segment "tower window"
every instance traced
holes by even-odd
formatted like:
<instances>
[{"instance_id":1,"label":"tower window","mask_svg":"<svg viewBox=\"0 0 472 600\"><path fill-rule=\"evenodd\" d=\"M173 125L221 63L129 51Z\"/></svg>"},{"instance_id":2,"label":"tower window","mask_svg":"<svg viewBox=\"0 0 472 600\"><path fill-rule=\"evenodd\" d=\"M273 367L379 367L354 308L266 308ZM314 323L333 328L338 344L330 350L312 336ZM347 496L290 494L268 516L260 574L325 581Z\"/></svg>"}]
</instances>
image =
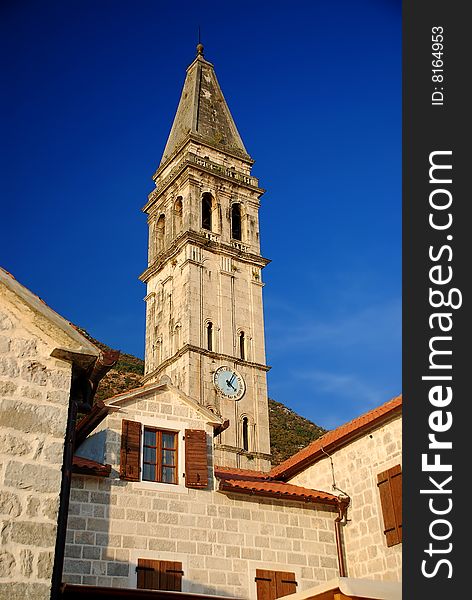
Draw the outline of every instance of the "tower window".
<instances>
[{"instance_id":1,"label":"tower window","mask_svg":"<svg viewBox=\"0 0 472 600\"><path fill-rule=\"evenodd\" d=\"M247 359L246 358L245 345L245 336L244 331L241 331L239 335L239 344L240 358L243 360Z\"/></svg>"},{"instance_id":2,"label":"tower window","mask_svg":"<svg viewBox=\"0 0 472 600\"><path fill-rule=\"evenodd\" d=\"M242 420L242 445L244 450L247 451L249 450L249 422L248 417L243 417Z\"/></svg>"},{"instance_id":3,"label":"tower window","mask_svg":"<svg viewBox=\"0 0 472 600\"><path fill-rule=\"evenodd\" d=\"M212 322L208 322L207 327L207 348L209 351L213 351L213 326Z\"/></svg>"},{"instance_id":4,"label":"tower window","mask_svg":"<svg viewBox=\"0 0 472 600\"><path fill-rule=\"evenodd\" d=\"M183 211L182 198L179 196L175 202L174 207L174 234L176 235L181 232L182 228L182 215Z\"/></svg>"},{"instance_id":5,"label":"tower window","mask_svg":"<svg viewBox=\"0 0 472 600\"><path fill-rule=\"evenodd\" d=\"M161 215L157 222L156 230L157 252L161 252L164 248L165 234L165 216Z\"/></svg>"},{"instance_id":6,"label":"tower window","mask_svg":"<svg viewBox=\"0 0 472 600\"><path fill-rule=\"evenodd\" d=\"M241 222L241 205L238 203L234 203L231 208L231 236L233 239L240 240L242 239Z\"/></svg>"},{"instance_id":7,"label":"tower window","mask_svg":"<svg viewBox=\"0 0 472 600\"><path fill-rule=\"evenodd\" d=\"M207 192L202 195L202 228L211 231L212 229L212 197L210 193Z\"/></svg>"}]
</instances>

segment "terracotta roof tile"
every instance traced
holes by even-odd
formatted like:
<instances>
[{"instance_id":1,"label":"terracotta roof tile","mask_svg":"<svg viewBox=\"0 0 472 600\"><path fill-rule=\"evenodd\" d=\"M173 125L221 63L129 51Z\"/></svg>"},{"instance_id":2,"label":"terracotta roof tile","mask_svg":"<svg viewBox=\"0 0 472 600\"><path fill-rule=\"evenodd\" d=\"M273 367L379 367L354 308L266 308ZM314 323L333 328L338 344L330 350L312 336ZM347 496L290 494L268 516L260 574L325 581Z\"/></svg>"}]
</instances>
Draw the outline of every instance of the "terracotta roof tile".
<instances>
[{"instance_id":1,"label":"terracotta roof tile","mask_svg":"<svg viewBox=\"0 0 472 600\"><path fill-rule=\"evenodd\" d=\"M336 505L339 503L338 497L332 494L282 482L268 481L263 481L255 479L250 481L241 479L228 479L224 478L220 480L220 491L263 496L279 499L306 502Z\"/></svg>"},{"instance_id":2,"label":"terracotta roof tile","mask_svg":"<svg viewBox=\"0 0 472 600\"><path fill-rule=\"evenodd\" d=\"M72 469L74 473L82 474L87 475L93 475L97 476L106 477L110 475L111 469L111 465L107 464L103 464L96 461L75 455L74 454Z\"/></svg>"},{"instance_id":3,"label":"terracotta roof tile","mask_svg":"<svg viewBox=\"0 0 472 600\"><path fill-rule=\"evenodd\" d=\"M400 395L382 405L325 434L270 471L271 478L278 479L286 479L294 475L323 456L323 450L333 450L347 443L362 433L395 414L401 411L402 401L402 396Z\"/></svg>"},{"instance_id":4,"label":"terracotta roof tile","mask_svg":"<svg viewBox=\"0 0 472 600\"><path fill-rule=\"evenodd\" d=\"M230 467L215 466L215 476L219 478L230 479L260 480L265 480L269 479L269 473L265 472L256 471L245 469L241 469Z\"/></svg>"}]
</instances>

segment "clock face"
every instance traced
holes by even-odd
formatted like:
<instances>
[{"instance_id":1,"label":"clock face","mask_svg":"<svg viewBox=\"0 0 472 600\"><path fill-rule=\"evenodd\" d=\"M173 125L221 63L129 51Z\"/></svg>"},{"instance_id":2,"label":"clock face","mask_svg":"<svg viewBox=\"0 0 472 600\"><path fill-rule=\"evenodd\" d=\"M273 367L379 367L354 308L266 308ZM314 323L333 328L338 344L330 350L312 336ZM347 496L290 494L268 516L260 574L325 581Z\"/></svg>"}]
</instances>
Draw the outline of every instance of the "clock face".
<instances>
[{"instance_id":1,"label":"clock face","mask_svg":"<svg viewBox=\"0 0 472 600\"><path fill-rule=\"evenodd\" d=\"M215 372L213 378L214 383L220 394L230 399L238 400L245 394L245 383L243 377L235 370L227 366L220 366Z\"/></svg>"}]
</instances>

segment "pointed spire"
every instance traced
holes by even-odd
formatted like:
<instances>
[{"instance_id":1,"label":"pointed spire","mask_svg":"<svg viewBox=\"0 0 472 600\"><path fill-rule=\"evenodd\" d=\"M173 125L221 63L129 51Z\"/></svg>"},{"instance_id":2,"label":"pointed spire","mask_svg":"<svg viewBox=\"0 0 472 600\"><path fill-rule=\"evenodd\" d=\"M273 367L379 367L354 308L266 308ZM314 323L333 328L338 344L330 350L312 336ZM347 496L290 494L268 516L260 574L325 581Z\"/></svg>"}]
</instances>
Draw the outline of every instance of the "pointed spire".
<instances>
[{"instance_id":1,"label":"pointed spire","mask_svg":"<svg viewBox=\"0 0 472 600\"><path fill-rule=\"evenodd\" d=\"M188 69L181 96L174 120L161 161L162 166L181 145L191 137L196 140L235 155L245 160L252 161L245 148L217 80L213 65L204 58L203 53L204 47L199 41L197 48L197 56Z\"/></svg>"}]
</instances>

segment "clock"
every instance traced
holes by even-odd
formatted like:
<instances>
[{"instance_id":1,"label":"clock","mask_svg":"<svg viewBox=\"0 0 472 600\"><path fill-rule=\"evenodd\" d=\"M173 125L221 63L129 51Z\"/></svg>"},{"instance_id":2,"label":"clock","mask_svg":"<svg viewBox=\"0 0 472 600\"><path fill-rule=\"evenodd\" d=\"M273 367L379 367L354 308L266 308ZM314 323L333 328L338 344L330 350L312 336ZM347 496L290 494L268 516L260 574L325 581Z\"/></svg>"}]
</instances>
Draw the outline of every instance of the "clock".
<instances>
[{"instance_id":1,"label":"clock","mask_svg":"<svg viewBox=\"0 0 472 600\"><path fill-rule=\"evenodd\" d=\"M221 366L214 372L213 381L215 386L220 394L227 398L235 400L241 399L245 392L246 388L243 377L235 370L227 366Z\"/></svg>"}]
</instances>

